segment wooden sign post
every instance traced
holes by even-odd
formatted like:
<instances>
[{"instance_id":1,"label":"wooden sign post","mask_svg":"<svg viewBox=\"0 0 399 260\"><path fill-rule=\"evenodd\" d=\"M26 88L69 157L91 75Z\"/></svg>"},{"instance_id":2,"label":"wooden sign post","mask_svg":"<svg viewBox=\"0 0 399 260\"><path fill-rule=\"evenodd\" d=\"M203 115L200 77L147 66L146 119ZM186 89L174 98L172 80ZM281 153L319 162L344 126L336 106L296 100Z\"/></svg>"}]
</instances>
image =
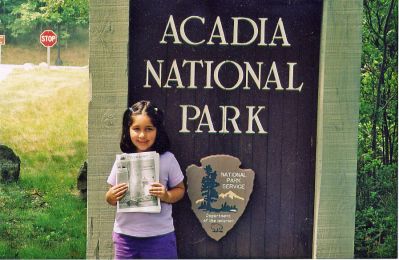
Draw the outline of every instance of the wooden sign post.
<instances>
[{"instance_id":1,"label":"wooden sign post","mask_svg":"<svg viewBox=\"0 0 399 260\"><path fill-rule=\"evenodd\" d=\"M1 51L2 45L5 45L5 38L6 40L5 35L0 35L0 65L1 63L1 54L2 56Z\"/></svg>"},{"instance_id":2,"label":"wooden sign post","mask_svg":"<svg viewBox=\"0 0 399 260\"><path fill-rule=\"evenodd\" d=\"M206 216L206 208L210 212L235 209L232 204L195 204L205 197L187 196L173 207L179 254L180 258L353 258L359 77L361 45L361 19L362 1L329 0L273 1L156 1L137 0L112 2L91 1L90 42L90 68L92 87L89 115L89 145L87 258L112 258L112 244L111 235L115 210L102 199L107 189L106 179L118 148L122 114L126 107L141 99L150 99L165 111L166 126L172 142L172 149L188 179L188 191L198 188L196 183L206 175L216 172L215 183L233 185L222 172L241 173L245 171L224 171L210 163L200 164L202 158L212 158L221 154L240 160L240 169L251 169L254 174L253 186L242 214L223 236L210 236L208 232L223 233L225 226L210 225L209 230L200 222L223 216L212 213ZM214 189L219 195L226 193L220 189ZM245 180L237 177L235 185ZM203 211L195 213L193 207ZM188 168L196 164L198 168Z\"/></svg>"}]
</instances>

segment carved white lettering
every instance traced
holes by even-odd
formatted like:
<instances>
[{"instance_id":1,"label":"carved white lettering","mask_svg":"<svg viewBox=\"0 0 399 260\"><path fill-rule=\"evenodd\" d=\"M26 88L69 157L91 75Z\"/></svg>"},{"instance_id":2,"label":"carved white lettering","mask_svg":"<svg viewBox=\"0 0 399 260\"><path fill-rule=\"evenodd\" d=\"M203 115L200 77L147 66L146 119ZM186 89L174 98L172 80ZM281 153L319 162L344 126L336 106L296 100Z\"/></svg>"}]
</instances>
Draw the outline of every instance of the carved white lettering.
<instances>
[{"instance_id":1,"label":"carved white lettering","mask_svg":"<svg viewBox=\"0 0 399 260\"><path fill-rule=\"evenodd\" d=\"M169 89L175 87L178 89L196 89L200 87L207 89L214 89L213 82L217 88L227 91L233 91L240 87L245 90L249 90L254 87L256 89L266 91L274 90L279 91L301 91L304 84L303 81L298 87L294 87L294 78L295 74L294 70L296 63L289 62L283 68L285 69L283 75L288 75L288 79L284 82L288 82L288 86L283 86L280 77L279 70L277 64L273 61L268 69L263 62L256 62L258 68L256 73L251 63L245 61L241 64L237 62L228 60L221 62L214 66L214 61L198 60L183 60L181 64L175 58L170 64L163 61L165 60L157 60L158 66L158 70L152 65L151 61L146 60L146 79L144 88L151 88L154 81L157 87ZM236 80L233 84L228 86L220 80L221 76L221 71L224 66L236 75ZM198 75L205 78L205 86L199 86L196 84ZM161 77L164 70L168 71L166 81ZM263 76L268 70L268 74L265 81ZM200 78L203 83L204 78ZM188 80L183 81L183 78ZM185 77L180 76L183 74Z\"/></svg>"},{"instance_id":2,"label":"carved white lettering","mask_svg":"<svg viewBox=\"0 0 399 260\"><path fill-rule=\"evenodd\" d=\"M233 23L225 28L232 28L227 36L220 16L217 16L214 21L206 21L205 17L195 16L190 16L183 19L180 25L176 25L173 15L170 15L168 20L165 26L165 30L159 43L164 44L170 43L175 44L202 45L202 44L211 45L220 45L247 46L255 43L259 46L264 46L275 47L277 46L288 47L292 46L288 41L287 34L284 25L283 19L280 17L275 25L273 35L270 39L270 43L266 43L267 39L266 30L269 25L268 18L261 17L256 20L246 17L231 17L231 20L225 21L223 23ZM194 21L200 21L195 23L196 28L201 28L205 30L205 26L210 22L213 23L212 30L211 32L204 32L209 34L208 42L204 39L195 41L187 35L186 25L189 23L194 23ZM252 29L252 32L249 39L243 40L241 27L246 23L250 25Z\"/></svg>"},{"instance_id":3,"label":"carved white lettering","mask_svg":"<svg viewBox=\"0 0 399 260\"><path fill-rule=\"evenodd\" d=\"M202 113L200 108L194 105L180 105L182 112L182 117L180 133L191 133L191 131L188 127L188 122L191 121L197 125L195 133L201 133L205 131L201 128L207 127L207 133L215 133L226 134L231 133L227 125L227 121L230 121L233 128L232 132L238 134L242 133L241 129L240 131L238 120L241 114L239 109L234 106L219 106L222 111L222 123L221 128L218 132L215 129L211 113L210 113L208 105L203 106ZM247 129L246 134L268 134L264 129L259 116L260 112L266 108L263 106L258 107L254 106L247 106L248 120ZM234 115L231 119L228 116L227 110L234 110ZM256 123L258 130L256 133L253 129L253 120ZM227 174L227 172L225 177L238 177L231 173ZM189 109L194 111L194 115L190 116L188 112ZM256 112L254 113L255 108L257 108Z\"/></svg>"}]
</instances>

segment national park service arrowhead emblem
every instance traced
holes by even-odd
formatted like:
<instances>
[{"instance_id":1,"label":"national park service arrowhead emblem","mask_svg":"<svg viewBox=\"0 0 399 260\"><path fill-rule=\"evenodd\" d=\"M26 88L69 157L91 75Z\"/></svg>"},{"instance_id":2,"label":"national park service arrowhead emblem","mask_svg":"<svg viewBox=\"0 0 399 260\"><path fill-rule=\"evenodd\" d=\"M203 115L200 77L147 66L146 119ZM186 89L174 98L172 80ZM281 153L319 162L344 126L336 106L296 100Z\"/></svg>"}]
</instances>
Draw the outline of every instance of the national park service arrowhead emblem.
<instances>
[{"instance_id":1,"label":"national park service arrowhead emblem","mask_svg":"<svg viewBox=\"0 0 399 260\"><path fill-rule=\"evenodd\" d=\"M249 169L240 169L241 162L238 158L228 155L213 155L200 159L201 166L191 165L186 168L187 182L187 190L191 203L191 207L207 234L212 238L217 241L226 235L234 226L243 213L248 203L251 192L252 193L255 174L253 170Z\"/></svg>"}]
</instances>

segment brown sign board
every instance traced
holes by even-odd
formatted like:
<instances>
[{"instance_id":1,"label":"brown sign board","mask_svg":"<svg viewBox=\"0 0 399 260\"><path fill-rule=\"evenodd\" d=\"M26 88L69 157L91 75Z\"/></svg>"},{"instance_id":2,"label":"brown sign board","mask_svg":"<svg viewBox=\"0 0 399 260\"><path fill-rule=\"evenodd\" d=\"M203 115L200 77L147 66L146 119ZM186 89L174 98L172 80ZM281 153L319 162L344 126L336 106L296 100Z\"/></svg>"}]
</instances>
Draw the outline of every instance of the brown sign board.
<instances>
[{"instance_id":1,"label":"brown sign board","mask_svg":"<svg viewBox=\"0 0 399 260\"><path fill-rule=\"evenodd\" d=\"M288 1L235 1L149 1L140 0L130 2L128 90L128 106L141 99L152 101L165 111L165 125L172 143L172 149L183 170L210 155L227 154L240 160L242 169L251 169L257 174L251 197L240 219L230 231L216 241L209 235L194 211L195 199L186 197L173 208L180 258L208 257L213 258L234 258L239 255L245 257L257 256L261 258L276 257L311 257L313 225L318 79L322 1L314 0ZM194 187L187 173L188 191ZM283 253L279 248L288 248Z\"/></svg>"},{"instance_id":2,"label":"brown sign board","mask_svg":"<svg viewBox=\"0 0 399 260\"><path fill-rule=\"evenodd\" d=\"M0 35L0 45L5 45L6 39L5 35Z\"/></svg>"}]
</instances>

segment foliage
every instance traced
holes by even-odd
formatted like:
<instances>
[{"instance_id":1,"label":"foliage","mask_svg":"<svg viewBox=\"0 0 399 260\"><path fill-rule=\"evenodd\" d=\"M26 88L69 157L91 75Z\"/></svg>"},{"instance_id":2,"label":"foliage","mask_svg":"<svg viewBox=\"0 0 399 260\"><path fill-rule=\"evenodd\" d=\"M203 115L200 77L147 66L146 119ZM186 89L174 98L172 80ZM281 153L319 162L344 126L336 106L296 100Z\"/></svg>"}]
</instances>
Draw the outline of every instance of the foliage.
<instances>
[{"instance_id":1,"label":"foliage","mask_svg":"<svg viewBox=\"0 0 399 260\"><path fill-rule=\"evenodd\" d=\"M3 31L7 34L11 41L14 41L18 38L20 42L23 41L36 41L40 32L44 29L53 29L58 33L60 39L66 41L75 30L80 27L88 25L88 0L29 0L23 1L3 0L2 5L0 8L0 19ZM32 32L36 32L34 37Z\"/></svg>"},{"instance_id":2,"label":"foliage","mask_svg":"<svg viewBox=\"0 0 399 260\"><path fill-rule=\"evenodd\" d=\"M11 15L11 13L15 7L20 5L26 1L24 0L1 0L0 3L0 34L4 34L9 35L7 25L9 25L13 23L15 19L15 17Z\"/></svg>"},{"instance_id":3,"label":"foliage","mask_svg":"<svg viewBox=\"0 0 399 260\"><path fill-rule=\"evenodd\" d=\"M397 120L398 116L397 61L397 48L398 44L397 25L397 0L364 0L363 29L363 41L361 78L360 115L358 138L359 145L358 155L357 205L356 218L355 257L365 258L384 257L397 257L397 159L398 129Z\"/></svg>"},{"instance_id":4,"label":"foliage","mask_svg":"<svg viewBox=\"0 0 399 260\"><path fill-rule=\"evenodd\" d=\"M29 71L14 71L6 80L1 82L2 99L0 99L0 139L2 143L13 149L21 159L21 172L20 179L17 183L7 184L0 184L0 258L41 258L85 258L86 248L86 203L79 198L76 183L78 170L87 157L87 110L88 74L87 70L75 70L71 71L59 70L36 69Z\"/></svg>"},{"instance_id":5,"label":"foliage","mask_svg":"<svg viewBox=\"0 0 399 260\"><path fill-rule=\"evenodd\" d=\"M367 171L358 173L363 180L358 180L363 186L359 187L356 220L355 247L356 257L361 258L391 258L396 257L397 225L397 173L397 169L396 165L382 165L378 170L375 178L367 177ZM369 190L364 190L365 186Z\"/></svg>"}]
</instances>

